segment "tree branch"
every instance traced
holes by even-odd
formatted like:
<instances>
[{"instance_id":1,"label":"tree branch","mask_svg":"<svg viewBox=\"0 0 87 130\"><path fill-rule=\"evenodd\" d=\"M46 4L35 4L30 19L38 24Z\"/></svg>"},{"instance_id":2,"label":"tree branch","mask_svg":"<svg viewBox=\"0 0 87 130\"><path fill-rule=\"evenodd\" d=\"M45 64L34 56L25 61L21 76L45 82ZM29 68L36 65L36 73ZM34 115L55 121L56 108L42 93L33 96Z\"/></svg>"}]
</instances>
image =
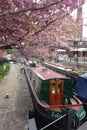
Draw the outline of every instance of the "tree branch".
<instances>
[{"instance_id":1,"label":"tree branch","mask_svg":"<svg viewBox=\"0 0 87 130\"><path fill-rule=\"evenodd\" d=\"M24 13L28 11L34 11L43 10L50 7L58 4L62 2L64 0L58 0L60 1L56 2L50 4L46 6L35 8L22 9L14 12L10 12L2 14L0 14L0 17L9 15L13 15L21 13Z\"/></svg>"},{"instance_id":2,"label":"tree branch","mask_svg":"<svg viewBox=\"0 0 87 130\"><path fill-rule=\"evenodd\" d=\"M10 44L12 45L8 45L0 46L0 50L5 49L12 49L12 46L16 46L16 44Z\"/></svg>"},{"instance_id":3,"label":"tree branch","mask_svg":"<svg viewBox=\"0 0 87 130\"><path fill-rule=\"evenodd\" d=\"M58 18L56 18L52 21L51 21L48 23L43 27L41 27L43 28L35 32L32 36L37 34L42 31L46 29L44 28L46 28L51 24L55 22Z\"/></svg>"},{"instance_id":4,"label":"tree branch","mask_svg":"<svg viewBox=\"0 0 87 130\"><path fill-rule=\"evenodd\" d=\"M46 28L51 24L55 22L58 18L56 18L52 21L51 21L48 23L43 27L39 30L35 32L32 36L37 34L42 31L46 29L44 28ZM65 18L63 17L67 16L73 12L73 10L70 12L65 14L60 18ZM82 5L78 5L77 8L81 6ZM59 25L60 25L60 24L59 23Z\"/></svg>"}]
</instances>

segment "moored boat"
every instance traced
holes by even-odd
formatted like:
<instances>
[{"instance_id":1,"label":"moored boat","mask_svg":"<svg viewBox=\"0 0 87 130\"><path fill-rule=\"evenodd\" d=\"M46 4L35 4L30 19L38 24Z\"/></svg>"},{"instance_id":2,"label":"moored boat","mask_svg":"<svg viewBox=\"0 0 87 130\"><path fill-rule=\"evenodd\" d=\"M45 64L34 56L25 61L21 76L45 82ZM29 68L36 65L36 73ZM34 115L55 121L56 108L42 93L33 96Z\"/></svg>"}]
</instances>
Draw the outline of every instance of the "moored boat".
<instances>
[{"instance_id":1,"label":"moored boat","mask_svg":"<svg viewBox=\"0 0 87 130\"><path fill-rule=\"evenodd\" d=\"M29 84L30 90L35 107L36 110L41 118L45 121L49 123L61 117L65 114L67 114L67 110L68 111L72 109L75 111L75 117L73 117L72 122L72 130L78 128L84 118L86 114L82 103L77 97L73 96L72 87L71 82L70 84L69 78L59 73L57 73L53 71L42 66L37 66L39 67L31 67L27 70L25 71L27 78L29 82ZM57 122L53 124L54 126L54 127L58 128L65 129L67 125L67 119L65 116L64 118Z\"/></svg>"},{"instance_id":2,"label":"moored boat","mask_svg":"<svg viewBox=\"0 0 87 130\"><path fill-rule=\"evenodd\" d=\"M82 74L82 75L78 77L75 87L75 95L82 101L84 106L85 106L85 107L87 111L87 73L86 73Z\"/></svg>"}]
</instances>

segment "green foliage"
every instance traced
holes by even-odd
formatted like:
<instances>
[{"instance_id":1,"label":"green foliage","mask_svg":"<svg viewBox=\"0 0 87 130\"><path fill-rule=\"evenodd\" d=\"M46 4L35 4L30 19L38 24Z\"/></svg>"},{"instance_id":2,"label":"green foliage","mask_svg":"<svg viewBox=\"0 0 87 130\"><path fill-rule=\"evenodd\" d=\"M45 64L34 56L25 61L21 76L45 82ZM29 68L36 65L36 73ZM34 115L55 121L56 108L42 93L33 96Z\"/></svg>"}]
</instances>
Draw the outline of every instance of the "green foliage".
<instances>
[{"instance_id":1,"label":"green foliage","mask_svg":"<svg viewBox=\"0 0 87 130\"><path fill-rule=\"evenodd\" d=\"M6 76L7 74L10 69L10 64L6 63L2 64L4 65L0 65L0 81L3 77L4 79L5 74Z\"/></svg>"}]
</instances>

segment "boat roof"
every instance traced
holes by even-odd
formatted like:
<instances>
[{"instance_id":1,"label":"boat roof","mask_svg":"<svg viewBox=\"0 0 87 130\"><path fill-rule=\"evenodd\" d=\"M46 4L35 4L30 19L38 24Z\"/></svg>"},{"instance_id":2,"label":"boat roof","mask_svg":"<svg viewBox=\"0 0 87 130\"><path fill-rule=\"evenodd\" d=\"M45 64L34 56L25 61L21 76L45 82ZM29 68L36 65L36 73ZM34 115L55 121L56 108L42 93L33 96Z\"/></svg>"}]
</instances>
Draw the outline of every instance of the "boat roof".
<instances>
[{"instance_id":1,"label":"boat roof","mask_svg":"<svg viewBox=\"0 0 87 130\"><path fill-rule=\"evenodd\" d=\"M38 66L40 67L32 67L32 69L38 76L39 77L44 80L51 79L67 79L69 78L64 75L54 71L50 69L46 68L42 66Z\"/></svg>"}]
</instances>

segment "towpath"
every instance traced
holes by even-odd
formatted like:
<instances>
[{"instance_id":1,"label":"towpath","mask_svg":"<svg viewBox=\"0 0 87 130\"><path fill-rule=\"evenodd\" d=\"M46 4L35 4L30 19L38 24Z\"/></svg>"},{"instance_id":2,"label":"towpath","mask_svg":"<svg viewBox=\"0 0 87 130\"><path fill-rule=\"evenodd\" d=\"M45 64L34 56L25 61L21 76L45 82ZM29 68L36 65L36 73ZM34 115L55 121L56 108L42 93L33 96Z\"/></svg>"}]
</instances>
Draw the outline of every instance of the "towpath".
<instances>
[{"instance_id":1,"label":"towpath","mask_svg":"<svg viewBox=\"0 0 87 130\"><path fill-rule=\"evenodd\" d=\"M28 128L28 114L29 110L32 110L33 108L34 107L30 104L32 104L32 100L31 100L29 91L25 76L24 75L24 74L20 72L20 70L22 66L18 64L11 64L11 68L9 73L8 74L0 83L0 130L27 130ZM9 96L9 98L5 98L6 96L7 93Z\"/></svg>"}]
</instances>

